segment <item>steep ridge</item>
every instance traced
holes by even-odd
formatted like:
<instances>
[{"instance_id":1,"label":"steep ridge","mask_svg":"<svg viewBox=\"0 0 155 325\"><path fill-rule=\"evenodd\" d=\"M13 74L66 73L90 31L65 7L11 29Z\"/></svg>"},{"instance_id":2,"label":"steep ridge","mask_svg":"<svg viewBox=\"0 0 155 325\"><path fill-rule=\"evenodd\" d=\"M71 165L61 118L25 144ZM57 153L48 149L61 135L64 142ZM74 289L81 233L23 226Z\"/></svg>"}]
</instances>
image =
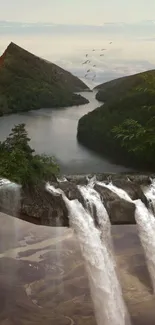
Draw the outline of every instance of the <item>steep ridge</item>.
<instances>
[{"instance_id":1,"label":"steep ridge","mask_svg":"<svg viewBox=\"0 0 155 325\"><path fill-rule=\"evenodd\" d=\"M56 65L36 56L13 43L10 44L0 58L0 113L1 115L5 113L35 109L43 107L47 108L77 105L88 103L88 101L80 95L74 94L74 92L78 92L90 89L79 79L63 69Z\"/></svg>"},{"instance_id":2,"label":"steep ridge","mask_svg":"<svg viewBox=\"0 0 155 325\"><path fill-rule=\"evenodd\" d=\"M78 126L78 131L77 136L80 143L100 153L111 157L113 161L140 168L147 170L154 170L154 164L155 144L154 137L155 121L154 117L155 113L155 69L131 76L117 79L98 86L99 91L96 95L97 99L105 103L105 104L84 116L80 120Z\"/></svg>"},{"instance_id":3,"label":"steep ridge","mask_svg":"<svg viewBox=\"0 0 155 325\"><path fill-rule=\"evenodd\" d=\"M99 85L94 88L94 89L99 91L96 95L97 99L103 102L107 102L111 101L125 97L128 93L139 90L139 92L141 88L144 89L148 88L149 84L152 86L151 82L152 82L152 84L155 79L155 70L152 70L148 71L132 75L119 78ZM150 81L148 85L148 80Z\"/></svg>"}]
</instances>

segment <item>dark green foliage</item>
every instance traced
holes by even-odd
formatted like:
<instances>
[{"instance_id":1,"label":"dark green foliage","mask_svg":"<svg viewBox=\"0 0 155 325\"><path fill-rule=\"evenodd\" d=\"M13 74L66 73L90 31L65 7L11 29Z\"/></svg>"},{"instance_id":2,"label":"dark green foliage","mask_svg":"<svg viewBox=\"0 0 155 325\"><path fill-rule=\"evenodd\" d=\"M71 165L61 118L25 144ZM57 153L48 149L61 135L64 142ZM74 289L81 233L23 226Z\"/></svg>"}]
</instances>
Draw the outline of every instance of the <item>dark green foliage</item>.
<instances>
[{"instance_id":1,"label":"dark green foliage","mask_svg":"<svg viewBox=\"0 0 155 325\"><path fill-rule=\"evenodd\" d=\"M149 169L154 169L155 143L155 75L155 71L149 71L141 74L120 79L113 81L109 83L105 84L104 94L104 98L106 98L106 103L100 107L84 116L80 119L78 127L78 138L80 142L97 151L113 158L116 162L132 164L141 167L146 167ZM100 94L101 96L102 91L101 89ZM106 90L107 85L108 85L108 89Z\"/></svg>"},{"instance_id":2,"label":"dark green foliage","mask_svg":"<svg viewBox=\"0 0 155 325\"><path fill-rule=\"evenodd\" d=\"M137 93L140 92L144 92L155 87L155 70L150 70L152 71L148 71L125 77L120 78L104 83L100 85L94 89L99 90L96 96L96 97L99 101L106 102L110 102L122 99L123 97L135 92Z\"/></svg>"},{"instance_id":3,"label":"dark green foliage","mask_svg":"<svg viewBox=\"0 0 155 325\"><path fill-rule=\"evenodd\" d=\"M79 95L72 93L74 92L88 89L86 85L79 79L68 72L55 65L40 58L11 43L5 52L0 63L0 114L23 111L42 108L63 107L88 103L88 100Z\"/></svg>"},{"instance_id":4,"label":"dark green foliage","mask_svg":"<svg viewBox=\"0 0 155 325\"><path fill-rule=\"evenodd\" d=\"M0 143L0 176L23 185L24 186L32 186L51 179L54 175L58 175L59 171L59 168L55 161L53 157L49 157L44 155L36 155L35 152L29 145L30 138L29 138L24 124L19 124L12 129L12 131L8 137L4 142Z\"/></svg>"},{"instance_id":5,"label":"dark green foliage","mask_svg":"<svg viewBox=\"0 0 155 325\"><path fill-rule=\"evenodd\" d=\"M121 146L125 148L127 151L132 153L139 158L144 159L145 156L145 161L152 165L154 164L155 150L155 121L154 117L148 121L144 126L134 120L128 120L130 119L125 120L121 125L115 126L113 130L112 130L115 135L116 139L120 142Z\"/></svg>"}]
</instances>

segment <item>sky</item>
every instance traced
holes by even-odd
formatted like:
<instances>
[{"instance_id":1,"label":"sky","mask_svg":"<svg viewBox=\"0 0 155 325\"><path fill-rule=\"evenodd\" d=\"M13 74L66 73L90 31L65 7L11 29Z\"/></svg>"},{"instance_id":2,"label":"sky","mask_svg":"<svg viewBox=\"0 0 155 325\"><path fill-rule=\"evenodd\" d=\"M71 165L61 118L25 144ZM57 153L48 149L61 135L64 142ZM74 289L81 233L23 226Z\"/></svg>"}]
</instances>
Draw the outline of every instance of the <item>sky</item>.
<instances>
[{"instance_id":1,"label":"sky","mask_svg":"<svg viewBox=\"0 0 155 325\"><path fill-rule=\"evenodd\" d=\"M102 24L106 22L134 22L144 20L153 20L155 12L155 0L85 0L18 0L0 0L0 20L18 21L31 22L49 22L67 24L71 24L98 25Z\"/></svg>"},{"instance_id":2,"label":"sky","mask_svg":"<svg viewBox=\"0 0 155 325\"><path fill-rule=\"evenodd\" d=\"M0 0L0 56L11 41L33 53L38 56L57 64L80 78L91 87L103 82L122 76L136 73L147 70L155 69L155 0L69 0ZM89 54L90 64L82 65L86 58L86 54ZM107 48L103 56L102 48ZM87 75L88 69L90 71Z\"/></svg>"}]
</instances>

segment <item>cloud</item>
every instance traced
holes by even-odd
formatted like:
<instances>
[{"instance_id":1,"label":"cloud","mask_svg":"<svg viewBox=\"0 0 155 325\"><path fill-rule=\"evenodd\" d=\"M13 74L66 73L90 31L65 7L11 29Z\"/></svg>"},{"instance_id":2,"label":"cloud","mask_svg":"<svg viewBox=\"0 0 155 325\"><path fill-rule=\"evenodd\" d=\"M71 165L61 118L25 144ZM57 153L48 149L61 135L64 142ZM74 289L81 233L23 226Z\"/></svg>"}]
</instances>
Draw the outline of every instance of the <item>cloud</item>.
<instances>
[{"instance_id":1,"label":"cloud","mask_svg":"<svg viewBox=\"0 0 155 325\"><path fill-rule=\"evenodd\" d=\"M102 26L90 26L64 25L44 23L27 23L0 21L0 28L1 39L0 46L0 52L2 53L11 40L31 52L39 56L57 64L70 71L92 86L121 76L128 75L155 68L155 37L155 26L154 21L134 23L107 23ZM89 56L91 63L87 66L82 64L86 58L86 52ZM102 47L107 49L104 52L104 56L100 57ZM87 79L84 77L88 69L92 70L88 74ZM140 32L145 27L145 34ZM96 73L94 81L91 80ZM153 30L153 35L149 32ZM109 44L112 39L113 43Z\"/></svg>"},{"instance_id":2,"label":"cloud","mask_svg":"<svg viewBox=\"0 0 155 325\"><path fill-rule=\"evenodd\" d=\"M32 22L37 20L42 22L46 22L51 21L55 23L74 24L89 24L98 25L110 21L122 22L123 21L127 22L146 19L154 19L155 5L155 1L153 0L145 1L147 0L116 0L111 0L107 1L99 0L93 1L95 0L80 0L76 1L70 0L43 0L28 0L24 1L20 0L0 0L0 19L7 19L15 21L19 21L19 20ZM147 20L145 24L148 24Z\"/></svg>"},{"instance_id":3,"label":"cloud","mask_svg":"<svg viewBox=\"0 0 155 325\"><path fill-rule=\"evenodd\" d=\"M85 67L81 66L80 62L74 58L74 62L72 58L71 61L67 60L56 60L55 63L66 69L83 80L85 82L91 87L96 86L94 85L98 84L112 80L123 76L135 74L143 71L150 70L155 68L155 65L150 63L149 61L131 60L110 60L102 62L98 60L94 61L96 63L96 67L92 68L93 64L89 65ZM90 71L87 76L85 78L85 74L86 76L88 68ZM96 76L94 80L93 79L94 75Z\"/></svg>"},{"instance_id":4,"label":"cloud","mask_svg":"<svg viewBox=\"0 0 155 325\"><path fill-rule=\"evenodd\" d=\"M32 33L39 34L39 33L43 34L60 33L64 34L65 33L75 34L76 33L97 33L107 35L107 34L114 35L118 34L119 35L137 36L138 35L143 37L146 35L150 36L154 36L155 32L155 21L146 21L148 22L143 21L138 23L114 23L116 22L110 23L104 23L101 25L77 25L67 24L41 23L12 22L10 21L0 21L0 35L15 34L19 34Z\"/></svg>"}]
</instances>

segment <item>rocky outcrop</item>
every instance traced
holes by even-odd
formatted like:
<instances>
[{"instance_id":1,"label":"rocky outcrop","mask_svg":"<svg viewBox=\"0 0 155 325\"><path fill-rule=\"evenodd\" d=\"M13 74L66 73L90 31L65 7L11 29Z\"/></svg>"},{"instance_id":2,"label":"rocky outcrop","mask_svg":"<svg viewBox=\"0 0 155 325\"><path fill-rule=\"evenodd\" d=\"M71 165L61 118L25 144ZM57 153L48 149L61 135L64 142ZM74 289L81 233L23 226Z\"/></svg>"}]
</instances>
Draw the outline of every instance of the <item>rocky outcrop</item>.
<instances>
[{"instance_id":1,"label":"rocky outcrop","mask_svg":"<svg viewBox=\"0 0 155 325\"><path fill-rule=\"evenodd\" d=\"M131 202L125 201L127 200L122 199L116 194L107 188L96 184L95 186L95 190L100 193L102 200L107 211L111 222L113 224L134 224L135 222L135 204Z\"/></svg>"},{"instance_id":2,"label":"rocky outcrop","mask_svg":"<svg viewBox=\"0 0 155 325\"><path fill-rule=\"evenodd\" d=\"M20 213L23 217L23 215L27 216L27 220L32 220L32 218L38 219L38 223L39 223L43 225L54 226L69 226L68 212L64 202L61 195L57 196L53 195L46 190L45 187L37 187L32 189L32 191L28 190L22 190L21 207Z\"/></svg>"},{"instance_id":3,"label":"rocky outcrop","mask_svg":"<svg viewBox=\"0 0 155 325\"><path fill-rule=\"evenodd\" d=\"M115 185L123 189L128 193L132 200L141 199L147 207L148 205L147 199L145 196L141 188L141 186L150 184L150 176L144 175L136 175L132 174L128 175L118 175L100 174L96 175L90 174L92 175L80 175L66 176L66 181L62 182L56 182L52 183L55 188L59 188L64 191L69 200L77 199L85 206L84 199L78 189L77 185L87 185L89 180L94 177L99 181L103 181L108 184L110 180ZM52 226L58 225L69 226L68 213L65 205L61 195L54 196L52 192L48 193L44 188L41 189L37 189L31 193L24 193L22 200L22 204L21 213L27 214L30 217L34 217L39 219L41 224L51 225ZM109 215L112 224L135 224L135 207L134 203L121 199L118 195L114 193L106 187L105 188L96 184L95 189L100 193L101 197Z\"/></svg>"},{"instance_id":4,"label":"rocky outcrop","mask_svg":"<svg viewBox=\"0 0 155 325\"><path fill-rule=\"evenodd\" d=\"M9 214L14 215L30 222L50 226L69 226L68 211L64 202L61 194L53 195L55 193L47 191L46 186L41 186L30 189L22 189L20 192L21 208L16 211L18 206L16 201L20 198L18 192L14 193L14 187L2 187L0 189L0 210ZM66 181L54 181L50 184L56 188L60 188L70 200L78 199L85 208L86 208L84 199L79 190L77 185L87 185L89 180L93 177L98 181L103 181L106 185L111 181L116 186L125 190L131 198L133 200L141 199L147 207L148 205L148 201L141 188L150 184L150 175L120 174L99 174L95 175L81 175L65 176ZM95 188L99 193L110 218L112 224L135 224L135 204L122 199L108 188L101 186L95 182ZM96 213L94 212L95 223L97 224L97 217L95 217ZM15 205L16 209L14 209Z\"/></svg>"},{"instance_id":5,"label":"rocky outcrop","mask_svg":"<svg viewBox=\"0 0 155 325\"><path fill-rule=\"evenodd\" d=\"M116 180L113 181L113 184L118 187L126 191L132 200L134 200L141 199L144 204L147 205L147 200L141 188L138 184L135 183L137 182L128 181L116 179Z\"/></svg>"},{"instance_id":6,"label":"rocky outcrop","mask_svg":"<svg viewBox=\"0 0 155 325\"><path fill-rule=\"evenodd\" d=\"M21 209L21 216L27 216L27 220L33 221L34 218L38 220L42 225L57 226L69 226L68 212L61 194L55 195L51 192L49 192L43 187L35 188L32 191L28 190L22 190ZM80 192L75 184L70 182L58 182L53 184L55 188L60 188L65 194L69 200L78 199L84 205L84 200Z\"/></svg>"}]
</instances>

